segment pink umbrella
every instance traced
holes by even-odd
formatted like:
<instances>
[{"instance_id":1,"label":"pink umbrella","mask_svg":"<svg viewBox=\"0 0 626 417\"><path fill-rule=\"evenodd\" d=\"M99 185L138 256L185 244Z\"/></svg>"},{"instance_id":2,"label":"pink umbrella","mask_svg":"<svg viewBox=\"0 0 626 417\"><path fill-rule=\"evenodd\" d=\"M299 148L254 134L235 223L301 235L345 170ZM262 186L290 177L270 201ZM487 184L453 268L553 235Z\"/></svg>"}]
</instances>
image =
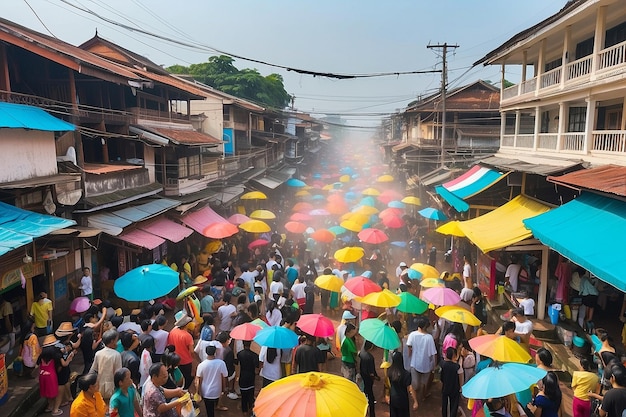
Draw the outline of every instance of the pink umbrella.
<instances>
[{"instance_id":1,"label":"pink umbrella","mask_svg":"<svg viewBox=\"0 0 626 417\"><path fill-rule=\"evenodd\" d=\"M357 236L362 241L366 243L373 244L379 244L384 242L388 240L388 236L381 230L374 228L368 228L359 232Z\"/></svg>"},{"instance_id":2,"label":"pink umbrella","mask_svg":"<svg viewBox=\"0 0 626 417\"><path fill-rule=\"evenodd\" d=\"M84 296L83 296L75 298L71 303L70 306L70 310L79 313L85 312L86 311L90 308L91 302L89 298Z\"/></svg>"},{"instance_id":3,"label":"pink umbrella","mask_svg":"<svg viewBox=\"0 0 626 417\"><path fill-rule=\"evenodd\" d=\"M453 290L449 288L443 287L434 287L421 292L421 298L437 306L452 305L456 305L461 299L459 295Z\"/></svg>"},{"instance_id":4,"label":"pink umbrella","mask_svg":"<svg viewBox=\"0 0 626 417\"><path fill-rule=\"evenodd\" d=\"M230 337L234 339L239 340L249 341L253 340L256 335L256 333L262 329L261 327L255 324L249 323L245 323L234 327L230 333Z\"/></svg>"},{"instance_id":5,"label":"pink umbrella","mask_svg":"<svg viewBox=\"0 0 626 417\"><path fill-rule=\"evenodd\" d=\"M382 291L382 288L368 278L361 276L357 276L346 281L344 285L345 288L355 295L359 297L363 297L373 292L378 292Z\"/></svg>"},{"instance_id":6,"label":"pink umbrella","mask_svg":"<svg viewBox=\"0 0 626 417\"><path fill-rule=\"evenodd\" d=\"M378 213L379 218L383 219L387 217L393 216L400 217L404 214L404 210L397 208L388 208L383 210Z\"/></svg>"},{"instance_id":7,"label":"pink umbrella","mask_svg":"<svg viewBox=\"0 0 626 417\"><path fill-rule=\"evenodd\" d=\"M226 220L231 223L235 225L238 225L245 222L249 221L251 219L247 216L242 214L237 213L232 215Z\"/></svg>"},{"instance_id":8,"label":"pink umbrella","mask_svg":"<svg viewBox=\"0 0 626 417\"><path fill-rule=\"evenodd\" d=\"M330 214L330 212L328 210L324 209L315 209L311 211L310 210L309 215L314 216L325 216Z\"/></svg>"},{"instance_id":9,"label":"pink umbrella","mask_svg":"<svg viewBox=\"0 0 626 417\"><path fill-rule=\"evenodd\" d=\"M308 214L299 212L296 212L290 216L290 220L292 221L299 222L306 222L312 220L312 216Z\"/></svg>"},{"instance_id":10,"label":"pink umbrella","mask_svg":"<svg viewBox=\"0 0 626 417\"><path fill-rule=\"evenodd\" d=\"M217 222L209 225L204 229L202 234L207 237L215 239L220 239L224 238L229 237L239 232L239 230L237 226L231 223Z\"/></svg>"},{"instance_id":11,"label":"pink umbrella","mask_svg":"<svg viewBox=\"0 0 626 417\"><path fill-rule=\"evenodd\" d=\"M248 249L252 250L258 247L262 247L268 245L270 242L268 240L262 239L257 239L248 244Z\"/></svg>"},{"instance_id":12,"label":"pink umbrella","mask_svg":"<svg viewBox=\"0 0 626 417\"><path fill-rule=\"evenodd\" d=\"M335 332L334 326L332 321L321 314L307 314L301 316L297 322L297 326L302 331L310 335L318 337L327 337L332 336Z\"/></svg>"},{"instance_id":13,"label":"pink umbrella","mask_svg":"<svg viewBox=\"0 0 626 417\"><path fill-rule=\"evenodd\" d=\"M285 229L290 232L293 233L300 234L298 233L303 233L307 229L307 225L304 224L299 222L290 221L285 224Z\"/></svg>"},{"instance_id":14,"label":"pink umbrella","mask_svg":"<svg viewBox=\"0 0 626 417\"><path fill-rule=\"evenodd\" d=\"M403 195L396 191L391 189L388 189L384 191L376 198L382 203L387 204L392 201L397 200L403 199Z\"/></svg>"},{"instance_id":15,"label":"pink umbrella","mask_svg":"<svg viewBox=\"0 0 626 417\"><path fill-rule=\"evenodd\" d=\"M383 218L382 221L385 226L389 228L399 228L404 227L405 223L400 217L394 216L390 216Z\"/></svg>"}]
</instances>

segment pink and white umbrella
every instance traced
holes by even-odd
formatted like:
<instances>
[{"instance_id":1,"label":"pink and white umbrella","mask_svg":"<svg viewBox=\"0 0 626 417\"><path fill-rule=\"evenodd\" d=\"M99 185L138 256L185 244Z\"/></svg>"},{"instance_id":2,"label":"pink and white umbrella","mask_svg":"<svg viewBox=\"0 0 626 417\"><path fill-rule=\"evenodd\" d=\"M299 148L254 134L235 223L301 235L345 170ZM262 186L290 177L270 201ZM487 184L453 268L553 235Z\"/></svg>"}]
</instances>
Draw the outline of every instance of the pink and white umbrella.
<instances>
[{"instance_id":1,"label":"pink and white umbrella","mask_svg":"<svg viewBox=\"0 0 626 417\"><path fill-rule=\"evenodd\" d=\"M446 306L455 305L461 301L460 295L453 290L448 288L442 287L434 287L426 290L422 292L420 297L428 302L437 306Z\"/></svg>"}]
</instances>

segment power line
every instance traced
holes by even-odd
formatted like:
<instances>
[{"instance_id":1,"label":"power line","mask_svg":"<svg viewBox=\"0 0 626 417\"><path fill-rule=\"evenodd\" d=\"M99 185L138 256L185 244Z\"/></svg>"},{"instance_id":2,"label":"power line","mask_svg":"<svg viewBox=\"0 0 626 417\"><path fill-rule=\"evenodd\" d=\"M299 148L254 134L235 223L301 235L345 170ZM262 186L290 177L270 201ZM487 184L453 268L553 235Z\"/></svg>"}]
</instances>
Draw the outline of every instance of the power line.
<instances>
[{"instance_id":1,"label":"power line","mask_svg":"<svg viewBox=\"0 0 626 417\"><path fill-rule=\"evenodd\" d=\"M54 34L45 24L34 9L29 3L27 0L24 0L24 1L29 8L33 13L37 19L51 36L58 39Z\"/></svg>"}]
</instances>

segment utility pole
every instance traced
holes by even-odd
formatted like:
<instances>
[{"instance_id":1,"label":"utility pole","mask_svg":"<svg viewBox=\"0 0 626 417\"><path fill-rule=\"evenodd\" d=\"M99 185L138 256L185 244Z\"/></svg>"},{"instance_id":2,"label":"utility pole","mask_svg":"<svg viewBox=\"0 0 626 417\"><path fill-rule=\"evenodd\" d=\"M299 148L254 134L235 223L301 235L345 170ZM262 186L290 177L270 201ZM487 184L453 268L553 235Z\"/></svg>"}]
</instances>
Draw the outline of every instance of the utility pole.
<instances>
[{"instance_id":1,"label":"utility pole","mask_svg":"<svg viewBox=\"0 0 626 417\"><path fill-rule=\"evenodd\" d=\"M427 48L429 49L440 48L443 50L442 57L443 62L442 73L441 89L442 111L442 129L440 151L440 166L443 167L444 166L446 126L446 98L447 76L447 54L448 48L458 48L458 45L450 45L446 43L442 44L428 45Z\"/></svg>"}]
</instances>

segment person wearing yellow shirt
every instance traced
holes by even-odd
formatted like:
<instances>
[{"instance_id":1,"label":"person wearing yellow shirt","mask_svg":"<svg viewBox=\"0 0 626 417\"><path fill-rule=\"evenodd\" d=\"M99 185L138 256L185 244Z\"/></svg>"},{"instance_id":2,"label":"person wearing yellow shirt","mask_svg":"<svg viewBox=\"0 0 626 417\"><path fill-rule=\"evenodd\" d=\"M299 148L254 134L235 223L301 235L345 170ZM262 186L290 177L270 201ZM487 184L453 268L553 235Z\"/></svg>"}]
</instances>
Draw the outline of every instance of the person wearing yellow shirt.
<instances>
[{"instance_id":1,"label":"person wearing yellow shirt","mask_svg":"<svg viewBox=\"0 0 626 417\"><path fill-rule=\"evenodd\" d=\"M97 381L98 377L96 373L90 373L78 379L78 386L81 391L72 403L69 413L70 417L104 417L106 413L106 405L100 392Z\"/></svg>"},{"instance_id":2,"label":"person wearing yellow shirt","mask_svg":"<svg viewBox=\"0 0 626 417\"><path fill-rule=\"evenodd\" d=\"M43 336L52 333L52 323L53 305L51 300L47 298L47 293L41 291L38 301L33 302L31 306L30 314L35 324L35 333L39 336Z\"/></svg>"},{"instance_id":3,"label":"person wearing yellow shirt","mask_svg":"<svg viewBox=\"0 0 626 417\"><path fill-rule=\"evenodd\" d=\"M580 364L583 370L573 372L571 386L573 390L572 412L573 417L589 417L591 414L591 397L588 393L592 392L598 394L599 392L599 378L597 373L591 372L591 366L589 361L585 358L580 358Z\"/></svg>"}]
</instances>

